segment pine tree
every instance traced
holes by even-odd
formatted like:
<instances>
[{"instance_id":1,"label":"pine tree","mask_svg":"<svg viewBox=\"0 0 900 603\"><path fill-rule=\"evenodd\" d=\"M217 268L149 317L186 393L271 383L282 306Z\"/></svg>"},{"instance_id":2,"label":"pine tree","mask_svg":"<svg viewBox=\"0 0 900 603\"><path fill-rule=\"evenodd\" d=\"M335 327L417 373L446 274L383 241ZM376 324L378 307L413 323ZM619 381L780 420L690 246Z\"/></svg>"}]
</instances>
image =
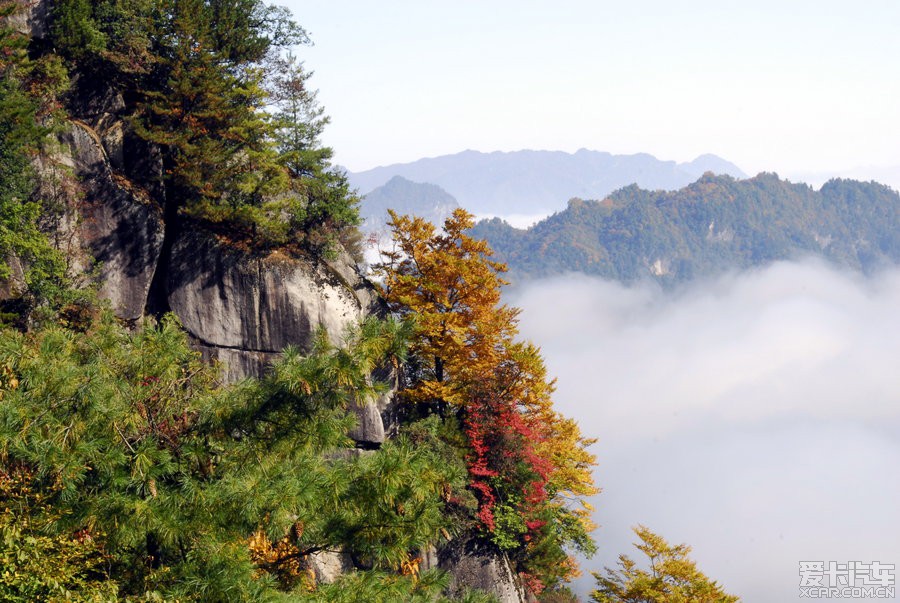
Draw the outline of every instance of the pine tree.
<instances>
[{"instance_id":1,"label":"pine tree","mask_svg":"<svg viewBox=\"0 0 900 603\"><path fill-rule=\"evenodd\" d=\"M93 17L91 0L58 0L54 4L50 25L51 35L57 50L77 60L102 52L106 45L106 38L99 29L97 24Z\"/></svg>"},{"instance_id":2,"label":"pine tree","mask_svg":"<svg viewBox=\"0 0 900 603\"><path fill-rule=\"evenodd\" d=\"M302 594L312 586L306 578L309 555L321 551L342 551L375 571L371 580L385 585L413 561L412 555L437 541L453 527L445 511L445 492L464 481L464 466L446 462L433 447L414 442L403 434L369 455L349 454L348 431L355 421L348 408L371 398L383 387L370 379L373 368L403 353L403 326L372 320L349 332L345 344L335 346L322 332L310 354L289 350L268 377L223 390L216 385L214 371L200 363L174 318L131 335L107 316L89 325L83 334L55 326L28 334L0 330L0 475L27 474L29 489L0 488L5 508L17 507L16 518L36 518L28 524L0 520L0 528L28 539L44 533L50 540L30 550L38 555L59 551L62 557L46 565L104 592L206 601L255 601L283 590ZM0 559L19 550L17 541L0 541ZM52 578L31 565L31 583L44 584ZM414 593L419 586L407 580L397 584Z\"/></svg>"},{"instance_id":3,"label":"pine tree","mask_svg":"<svg viewBox=\"0 0 900 603\"><path fill-rule=\"evenodd\" d=\"M270 102L274 105L275 142L279 152L279 160L287 169L291 177L291 190L302 203L292 214L295 229L311 248L323 250L334 247L335 239L350 248L351 252L358 254L359 250L354 248L358 243L353 236L360 221L358 209L359 198L351 189L345 173L331 165L333 150L322 145L320 138L329 121L317 99L317 92L309 87L309 79L312 74L291 53L270 59L269 65L272 75L267 82Z\"/></svg>"},{"instance_id":4,"label":"pine tree","mask_svg":"<svg viewBox=\"0 0 900 603\"><path fill-rule=\"evenodd\" d=\"M280 193L287 188L287 176L277 165L275 149L270 139L271 129L267 115L259 109L266 103L266 95L261 86L262 74L245 63L229 63L225 57L239 55L230 36L220 40L219 27L211 27L204 1L181 0L175 3L157 39L160 67L165 76L164 85L146 90L147 101L142 120L138 122L138 133L166 150L167 173L171 184L171 200L191 215L217 222L234 222L237 228L261 222L260 207L263 197Z\"/></svg>"}]
</instances>

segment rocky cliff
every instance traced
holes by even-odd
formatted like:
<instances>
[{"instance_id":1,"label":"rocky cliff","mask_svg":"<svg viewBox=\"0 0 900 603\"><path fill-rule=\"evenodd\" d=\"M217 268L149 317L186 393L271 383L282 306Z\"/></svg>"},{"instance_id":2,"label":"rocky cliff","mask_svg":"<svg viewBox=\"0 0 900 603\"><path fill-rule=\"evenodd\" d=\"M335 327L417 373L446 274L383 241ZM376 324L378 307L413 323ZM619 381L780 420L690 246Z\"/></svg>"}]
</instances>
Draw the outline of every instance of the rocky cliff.
<instances>
[{"instance_id":1,"label":"rocky cliff","mask_svg":"<svg viewBox=\"0 0 900 603\"><path fill-rule=\"evenodd\" d=\"M232 382L248 377L259 377L287 345L308 350L317 329L324 328L336 343L348 328L377 309L377 298L346 253L333 261L291 256L277 251L262 255L235 248L206 231L168 226L155 193L140 182L144 175L129 173L147 166L127 164L120 158L137 155L143 150L131 147L141 143L128 135L125 124L106 111L76 115L60 137L60 150L41 162L47 179L65 174L74 180L56 239L65 245L74 269L87 273L95 264L100 295L110 303L117 316L132 324L161 310L174 312L206 359L220 363L223 381ZM384 441L384 428L374 400L359 411L359 427L353 435L364 447ZM109 131L127 134L109 137Z\"/></svg>"},{"instance_id":2,"label":"rocky cliff","mask_svg":"<svg viewBox=\"0 0 900 603\"><path fill-rule=\"evenodd\" d=\"M81 284L95 283L99 294L122 322L135 327L168 311L178 316L192 343L206 360L220 364L221 381L230 383L263 374L288 345L307 351L321 328L336 344L343 338L348 327L383 309L372 285L362 275L350 255L342 250L333 258L281 250L256 251L202 227L173 210L161 151L137 135L129 118L127 94L112 83L76 71L64 100L65 118L53 144L34 160L41 196L55 200L57 211L45 221L55 246L64 252L69 272ZM493 592L502 603L522 602L526 597L506 557L481 549L461 535L448 546L430 552L422 568L437 567L449 571L454 592L466 587ZM384 417L393 398L391 392L356 409L357 427L349 434L358 446L346 454L369 454L386 440ZM47 0L28 0L10 22L18 31L31 37L33 47L45 45L48 32L47 18L52 6ZM355 568L353 559L339 552L319 551L309 562L318 582L327 583ZM396 375L389 371L374 378L396 380ZM15 294L8 286L2 296Z\"/></svg>"},{"instance_id":3,"label":"rocky cliff","mask_svg":"<svg viewBox=\"0 0 900 603\"><path fill-rule=\"evenodd\" d=\"M165 215L166 191L161 185L164 170L159 152L134 134L126 117L126 101L116 87L76 73L71 93L66 97L67 126L59 138L59 148L38 160L43 188L56 187L52 193L63 200L66 208L56 227L55 239L73 260L75 270L87 271L96 263L101 297L109 301L119 318L133 323L161 309L174 311L208 359L222 361L226 381L260 375L269 360L290 344L306 350L316 329L323 327L336 342L347 327L374 311L376 302L372 288L360 275L350 256L343 252L335 261L298 257L276 252L262 255L240 250L222 239L184 223L176 212ZM46 34L47 0L30 0L14 18L16 29L39 40Z\"/></svg>"},{"instance_id":4,"label":"rocky cliff","mask_svg":"<svg viewBox=\"0 0 900 603\"><path fill-rule=\"evenodd\" d=\"M77 265L85 270L97 261L100 292L121 319L135 323L162 307L177 315L204 358L221 364L223 380L230 382L261 375L287 345L307 350L317 329L324 328L332 339L339 341L348 326L379 310L378 298L346 253L331 261L289 256L280 252L258 255L232 247L206 232L181 229L170 245L164 238L169 230L153 194L117 166L110 153L133 154L128 137L114 139L123 143L121 149L108 149L102 136L86 121L74 120L61 138L61 152L45 161L45 170L70 168L79 191L68 208L62 235ZM451 589L474 588L493 593L501 603L519 603L526 597L506 558L483 550L462 538L432 555L422 568L437 567L452 574ZM391 400L390 394L356 409L357 426L350 434L359 448L372 449L386 440L383 414ZM352 562L342 554L322 552L310 563L318 581L329 582L353 568Z\"/></svg>"}]
</instances>

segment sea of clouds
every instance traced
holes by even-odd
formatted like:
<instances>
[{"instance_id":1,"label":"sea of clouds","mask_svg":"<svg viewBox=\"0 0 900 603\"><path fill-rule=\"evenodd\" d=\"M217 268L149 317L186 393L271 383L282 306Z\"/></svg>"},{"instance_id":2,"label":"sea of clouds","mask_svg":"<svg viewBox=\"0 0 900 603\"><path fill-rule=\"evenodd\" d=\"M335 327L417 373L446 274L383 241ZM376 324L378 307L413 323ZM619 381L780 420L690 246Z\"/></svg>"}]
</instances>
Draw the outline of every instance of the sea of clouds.
<instances>
[{"instance_id":1,"label":"sea of clouds","mask_svg":"<svg viewBox=\"0 0 900 603\"><path fill-rule=\"evenodd\" d=\"M590 570L614 565L619 553L634 553L631 527L641 523L674 543L689 543L700 568L746 602L794 601L799 595L799 561L878 561L900 565L900 284L900 270L890 270L869 278L810 261L774 265L664 292L652 284L626 286L577 274L532 282L509 292L507 301L522 308L521 333L542 347L550 372L558 378L557 409L578 420L585 435L598 438L596 480L603 491L595 500L599 553L583 565ZM588 573L575 584L582 596L594 585Z\"/></svg>"}]
</instances>

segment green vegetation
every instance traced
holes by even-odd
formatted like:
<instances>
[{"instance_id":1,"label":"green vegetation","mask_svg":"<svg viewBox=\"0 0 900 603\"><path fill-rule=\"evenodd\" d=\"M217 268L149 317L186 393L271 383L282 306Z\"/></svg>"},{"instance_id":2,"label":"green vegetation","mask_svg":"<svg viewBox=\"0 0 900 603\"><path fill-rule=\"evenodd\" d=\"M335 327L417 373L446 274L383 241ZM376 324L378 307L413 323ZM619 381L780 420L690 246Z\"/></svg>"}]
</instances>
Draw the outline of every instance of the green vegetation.
<instances>
[{"instance_id":1,"label":"green vegetation","mask_svg":"<svg viewBox=\"0 0 900 603\"><path fill-rule=\"evenodd\" d=\"M161 152L165 203L184 217L200 221L236 242L257 249L292 246L316 253L334 253L336 242L351 244L357 239L358 203L343 174L330 166L331 150L321 145L318 138L327 121L308 86L308 72L287 52L295 45L309 42L305 32L292 21L287 11L256 0L140 0L136 2L64 0L55 3L50 18L51 52L63 57L78 86L75 97L108 94L97 81L108 82L113 92L123 94L126 107L121 117L132 125L134 132Z\"/></svg>"},{"instance_id":2,"label":"green vegetation","mask_svg":"<svg viewBox=\"0 0 900 603\"><path fill-rule=\"evenodd\" d=\"M402 357L405 329L398 323L370 320L348 334L345 346L333 346L322 333L309 356L288 349L269 377L228 388L216 386L212 368L202 365L173 318L130 335L110 319L100 317L83 334L55 326L29 334L0 331L0 544L0 558L6 559L0 579L2 599L108 600L115 597L139 600L254 601L292 594L295 600L344 600L350 591L365 600L389 600L381 591L397 594L397 600L435 601L444 582L433 574L405 580L397 574L410 566L414 552L456 530L452 515L444 512L445 498L465 491L465 469L461 460L450 461L424 429L410 428L373 453L359 455L348 449L347 431L353 422L346 409L377 392L368 377L376 365ZM309 574L309 556L317 551L341 551L369 570L344 579L348 589L336 586L315 593Z\"/></svg>"},{"instance_id":3,"label":"green vegetation","mask_svg":"<svg viewBox=\"0 0 900 603\"><path fill-rule=\"evenodd\" d=\"M497 219L480 223L473 229L473 235L486 239L496 251L498 259L508 264L514 280L577 271L627 282L653 277L666 285L721 272L763 265L771 261L816 255L847 267L867 271L900 261L900 196L885 185L832 179L817 192L805 184L793 184L768 173L746 180L708 174L696 182L676 192L648 191L632 186L617 191L602 201L570 200L568 208L525 231L517 230Z\"/></svg>"},{"instance_id":4,"label":"green vegetation","mask_svg":"<svg viewBox=\"0 0 900 603\"><path fill-rule=\"evenodd\" d=\"M38 154L58 117L55 107L57 96L65 87L65 71L58 60L47 56L33 61L26 54L27 38L7 28L0 28L0 278L11 296L18 296L20 314L44 304L52 298L58 300L65 287L64 258L52 247L39 222L53 210L33 193L37 184L32 158ZM16 2L0 2L0 20L11 16L17 8ZM2 311L0 318L5 321L16 320L10 312Z\"/></svg>"}]
</instances>

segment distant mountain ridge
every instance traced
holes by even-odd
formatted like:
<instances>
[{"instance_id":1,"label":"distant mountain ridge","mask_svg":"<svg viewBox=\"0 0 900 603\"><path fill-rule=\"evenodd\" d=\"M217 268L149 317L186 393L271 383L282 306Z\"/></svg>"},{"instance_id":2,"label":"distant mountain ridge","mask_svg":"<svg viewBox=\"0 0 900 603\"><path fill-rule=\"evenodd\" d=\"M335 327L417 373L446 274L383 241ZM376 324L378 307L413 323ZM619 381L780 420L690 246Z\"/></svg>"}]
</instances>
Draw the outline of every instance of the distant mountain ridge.
<instances>
[{"instance_id":1,"label":"distant mountain ridge","mask_svg":"<svg viewBox=\"0 0 900 603\"><path fill-rule=\"evenodd\" d=\"M900 263L900 194L885 185L833 179L817 191L805 184L796 184L765 173L746 180L708 174L676 192L649 191L633 185L619 190L601 201L570 200L568 207L527 230L518 230L498 219L480 222L472 231L476 237L486 239L497 254L495 258L509 265L511 281L575 272L581 272L626 282L650 278L669 285L694 278L711 276L724 271L761 266L771 262L813 255L852 269L871 272L884 265Z\"/></svg>"},{"instance_id":2,"label":"distant mountain ridge","mask_svg":"<svg viewBox=\"0 0 900 603\"><path fill-rule=\"evenodd\" d=\"M441 224L459 205L455 198L440 187L433 184L413 182L400 176L394 176L388 182L365 195L360 204L360 215L364 221L364 230L371 232L381 231L389 218L387 211L391 209L402 215L406 214L420 216L435 224Z\"/></svg>"},{"instance_id":3,"label":"distant mountain ridge","mask_svg":"<svg viewBox=\"0 0 900 603\"><path fill-rule=\"evenodd\" d=\"M648 154L620 155L582 149L574 153L529 150L485 153L470 150L451 155L421 159L415 162L378 167L370 170L348 174L351 185L364 194L387 183L395 175L413 181L435 184L444 189L469 211L478 214L504 215L509 214L549 213L563 208L566 200L573 197L602 198L618 188L633 184L652 190L675 190L688 184L707 171L739 178L747 177L737 166L714 155L703 155L688 163L660 160Z\"/></svg>"}]
</instances>

